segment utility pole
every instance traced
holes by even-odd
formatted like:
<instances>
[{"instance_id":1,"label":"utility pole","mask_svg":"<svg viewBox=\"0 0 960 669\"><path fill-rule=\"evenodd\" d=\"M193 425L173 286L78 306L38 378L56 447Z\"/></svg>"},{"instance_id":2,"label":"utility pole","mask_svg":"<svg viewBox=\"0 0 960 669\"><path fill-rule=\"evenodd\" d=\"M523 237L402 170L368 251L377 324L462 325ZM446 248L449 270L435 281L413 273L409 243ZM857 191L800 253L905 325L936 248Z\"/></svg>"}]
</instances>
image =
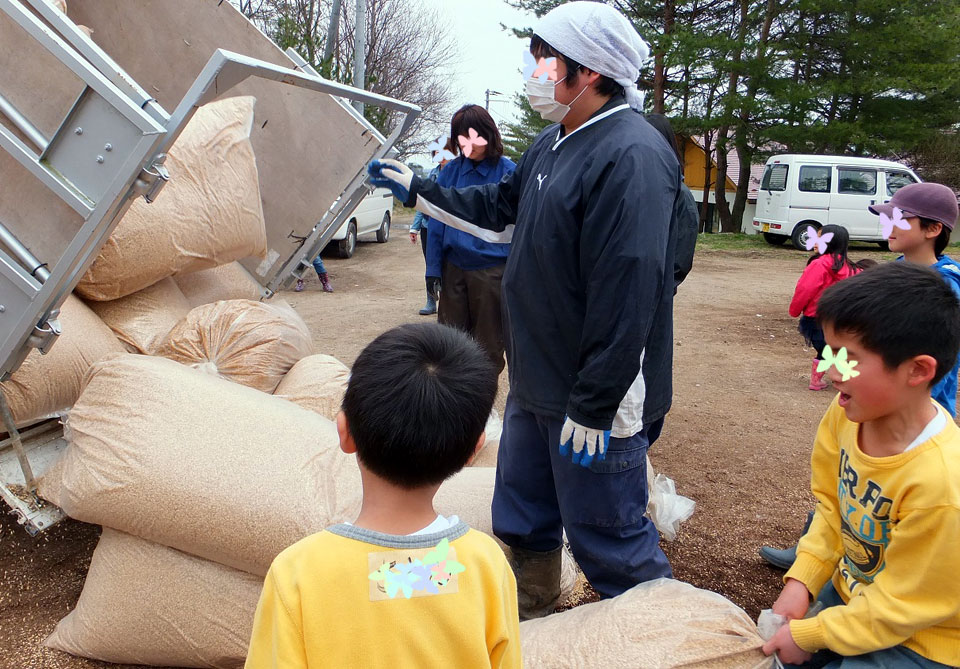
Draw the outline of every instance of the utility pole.
<instances>
[{"instance_id":1,"label":"utility pole","mask_svg":"<svg viewBox=\"0 0 960 669\"><path fill-rule=\"evenodd\" d=\"M365 89L365 63L366 41L366 0L356 0L355 51L354 84L355 88ZM364 110L364 105L360 102L354 102L355 108L362 114Z\"/></svg>"},{"instance_id":2,"label":"utility pole","mask_svg":"<svg viewBox=\"0 0 960 669\"><path fill-rule=\"evenodd\" d=\"M489 110L490 95L503 95L502 93L490 89L486 89L485 94L485 110Z\"/></svg>"},{"instance_id":3,"label":"utility pole","mask_svg":"<svg viewBox=\"0 0 960 669\"><path fill-rule=\"evenodd\" d=\"M339 30L340 16L342 0L333 0L332 4L331 15L323 56L322 63L325 64L329 63L333 55L333 50L339 37Z\"/></svg>"}]
</instances>

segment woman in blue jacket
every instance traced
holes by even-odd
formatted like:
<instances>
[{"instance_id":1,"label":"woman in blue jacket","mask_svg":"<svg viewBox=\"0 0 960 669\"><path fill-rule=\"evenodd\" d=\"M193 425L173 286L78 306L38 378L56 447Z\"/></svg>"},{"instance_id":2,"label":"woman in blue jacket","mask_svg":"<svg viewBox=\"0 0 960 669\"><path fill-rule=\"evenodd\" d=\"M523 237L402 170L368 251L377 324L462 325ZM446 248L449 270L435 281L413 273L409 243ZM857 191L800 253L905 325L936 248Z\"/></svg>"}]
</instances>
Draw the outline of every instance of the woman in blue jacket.
<instances>
[{"instance_id":1,"label":"woman in blue jacket","mask_svg":"<svg viewBox=\"0 0 960 669\"><path fill-rule=\"evenodd\" d=\"M505 366L503 327L501 316L501 284L510 244L490 242L449 226L433 218L429 218L426 265L427 281L439 281L442 288L439 304L438 322L462 329L475 338L488 354L499 372ZM493 119L485 109L477 105L466 105L454 114L451 124L451 138L461 146L461 155L447 164L436 179L439 186L457 188L497 183L505 176L513 173L516 164L503 156L502 138Z\"/></svg>"}]
</instances>

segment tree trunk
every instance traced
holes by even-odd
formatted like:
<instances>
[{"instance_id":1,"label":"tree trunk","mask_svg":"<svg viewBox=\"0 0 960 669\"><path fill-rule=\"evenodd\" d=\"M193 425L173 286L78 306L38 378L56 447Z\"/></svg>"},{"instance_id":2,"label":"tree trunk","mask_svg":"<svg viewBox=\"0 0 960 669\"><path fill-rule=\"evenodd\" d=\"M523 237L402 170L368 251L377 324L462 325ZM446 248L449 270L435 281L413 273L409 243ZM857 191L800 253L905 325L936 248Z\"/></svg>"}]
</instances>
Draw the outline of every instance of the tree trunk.
<instances>
[{"instance_id":1,"label":"tree trunk","mask_svg":"<svg viewBox=\"0 0 960 669\"><path fill-rule=\"evenodd\" d=\"M717 166L715 188L716 211L719 219L719 232L737 232L732 219L729 205L726 198L726 186L728 167L727 155L728 151L727 143L729 130L729 126L724 125L718 129L716 152L717 156L716 161Z\"/></svg>"},{"instance_id":2,"label":"tree trunk","mask_svg":"<svg viewBox=\"0 0 960 669\"><path fill-rule=\"evenodd\" d=\"M750 149L749 136L753 106L763 78L767 70L767 48L774 19L781 9L777 0L767 0L767 3L756 52L756 66L748 82L746 95L742 105L734 141L740 163L736 194L731 216L734 222L742 222L748 198L750 176L754 151Z\"/></svg>"},{"instance_id":3,"label":"tree trunk","mask_svg":"<svg viewBox=\"0 0 960 669\"><path fill-rule=\"evenodd\" d=\"M740 69L742 64L744 44L746 38L748 19L748 0L740 0L737 33L737 40L733 55L726 94L724 99L722 125L718 128L717 141L717 170L715 192L716 210L718 214L721 232L737 232L726 197L728 138L731 125L737 105L737 93L741 75Z\"/></svg>"},{"instance_id":4,"label":"tree trunk","mask_svg":"<svg viewBox=\"0 0 960 669\"><path fill-rule=\"evenodd\" d=\"M703 197L700 210L700 224L699 228L700 232L708 233L712 233L712 220L708 220L709 206L709 197L712 185L712 160L710 156L712 141L712 132L706 132L703 137L705 165L704 172L704 180Z\"/></svg>"},{"instance_id":5,"label":"tree trunk","mask_svg":"<svg viewBox=\"0 0 960 669\"><path fill-rule=\"evenodd\" d=\"M653 113L664 114L665 104L666 71L665 62L665 53L666 47L660 47L655 55L654 76L654 94ZM666 0L664 4L663 21L663 33L665 42L672 31L675 15L675 0Z\"/></svg>"}]
</instances>

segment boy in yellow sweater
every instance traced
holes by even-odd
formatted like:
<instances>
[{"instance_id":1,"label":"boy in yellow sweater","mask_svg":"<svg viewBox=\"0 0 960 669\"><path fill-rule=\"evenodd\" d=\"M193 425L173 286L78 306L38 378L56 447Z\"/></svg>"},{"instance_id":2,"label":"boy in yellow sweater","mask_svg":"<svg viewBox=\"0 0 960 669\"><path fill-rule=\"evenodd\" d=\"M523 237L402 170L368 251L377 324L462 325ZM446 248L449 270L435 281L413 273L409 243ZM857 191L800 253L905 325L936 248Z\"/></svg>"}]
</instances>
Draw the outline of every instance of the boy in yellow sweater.
<instances>
[{"instance_id":1,"label":"boy in yellow sweater","mask_svg":"<svg viewBox=\"0 0 960 669\"><path fill-rule=\"evenodd\" d=\"M337 422L342 451L357 454L363 485L362 509L355 522L336 525L301 541L279 554L268 572L256 614L246 667L250 669L318 667L402 669L406 668L497 667L521 668L516 582L504 554L492 538L466 526L456 516L442 517L433 509L433 499L441 483L464 467L484 442L484 427L497 391L497 375L488 357L465 333L435 324L405 325L386 332L368 345L356 360Z\"/></svg>"},{"instance_id":2,"label":"boy in yellow sweater","mask_svg":"<svg viewBox=\"0 0 960 669\"><path fill-rule=\"evenodd\" d=\"M800 542L796 561L785 577L785 587L772 609L790 620L763 648L769 654L777 651L782 662L803 667L857 668L944 667L960 665L960 428L930 396L930 387L952 368L960 347L960 304L948 285L933 270L906 262L885 264L828 288L818 304L818 315L829 347L830 379L840 393L820 422L812 457L812 489L818 503L810 529ZM826 608L815 616L803 619L816 595Z\"/></svg>"}]
</instances>

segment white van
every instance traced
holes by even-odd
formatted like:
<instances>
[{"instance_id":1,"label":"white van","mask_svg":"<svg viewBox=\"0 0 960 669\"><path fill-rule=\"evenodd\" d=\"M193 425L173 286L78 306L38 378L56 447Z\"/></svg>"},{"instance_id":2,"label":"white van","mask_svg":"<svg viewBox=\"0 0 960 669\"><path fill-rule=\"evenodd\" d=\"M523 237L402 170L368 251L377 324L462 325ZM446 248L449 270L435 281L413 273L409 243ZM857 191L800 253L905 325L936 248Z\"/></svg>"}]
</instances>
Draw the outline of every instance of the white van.
<instances>
[{"instance_id":1,"label":"white van","mask_svg":"<svg viewBox=\"0 0 960 669\"><path fill-rule=\"evenodd\" d=\"M377 241L384 244L389 240L393 203L393 194L388 188L378 188L370 191L340 228L331 238L328 247L335 246L340 258L350 258L355 251L358 236L375 232Z\"/></svg>"},{"instance_id":2,"label":"white van","mask_svg":"<svg viewBox=\"0 0 960 669\"><path fill-rule=\"evenodd\" d=\"M805 250L808 225L817 229L827 224L841 225L849 231L851 240L863 240L887 244L881 233L880 218L869 211L869 205L887 202L900 187L921 181L912 170L896 162L856 157L785 154L768 158L761 182L753 227L762 234L768 243L778 245L789 239L797 249Z\"/></svg>"}]
</instances>

